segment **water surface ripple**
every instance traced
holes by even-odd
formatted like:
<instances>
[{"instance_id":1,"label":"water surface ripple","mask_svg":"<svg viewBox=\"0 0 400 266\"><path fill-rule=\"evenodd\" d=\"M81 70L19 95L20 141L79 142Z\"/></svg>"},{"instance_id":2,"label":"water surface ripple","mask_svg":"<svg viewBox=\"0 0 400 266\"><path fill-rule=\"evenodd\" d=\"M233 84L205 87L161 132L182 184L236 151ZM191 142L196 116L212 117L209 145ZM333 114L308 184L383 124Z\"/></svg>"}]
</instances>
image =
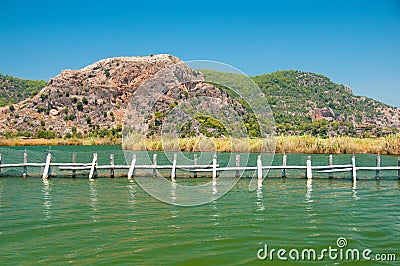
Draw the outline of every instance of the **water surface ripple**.
<instances>
[{"instance_id":1,"label":"water surface ripple","mask_svg":"<svg viewBox=\"0 0 400 266\"><path fill-rule=\"evenodd\" d=\"M144 192L135 182L124 179L99 179L92 182L82 179L55 179L45 183L37 178L0 178L0 252L2 265L33 265L40 264L62 265L69 263L80 265L93 264L180 264L184 265L223 264L264 264L268 262L257 260L257 250L267 244L273 248L311 248L320 249L336 245L337 237L347 238L349 248L369 248L377 252L396 252L399 257L400 221L400 184L398 180L378 181L358 181L355 186L348 180L336 180L318 179L311 182L304 179L267 179L262 187L252 192L248 191L248 179L241 180L232 191L217 201L198 207L177 207L157 201ZM185 179L177 182L194 183L195 179ZM270 265L280 261L268 261Z\"/></svg>"}]
</instances>

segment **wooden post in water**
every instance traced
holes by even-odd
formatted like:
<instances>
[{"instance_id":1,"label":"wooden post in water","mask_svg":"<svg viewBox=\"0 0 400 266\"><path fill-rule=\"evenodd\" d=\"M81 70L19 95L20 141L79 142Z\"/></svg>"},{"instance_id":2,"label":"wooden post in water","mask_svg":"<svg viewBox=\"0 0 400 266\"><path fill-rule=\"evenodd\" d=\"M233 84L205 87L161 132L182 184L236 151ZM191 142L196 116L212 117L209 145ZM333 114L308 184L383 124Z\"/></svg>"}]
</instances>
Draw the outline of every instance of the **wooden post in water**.
<instances>
[{"instance_id":1,"label":"wooden post in water","mask_svg":"<svg viewBox=\"0 0 400 266\"><path fill-rule=\"evenodd\" d=\"M261 182L262 182L263 175L262 170L262 166L261 155L258 155L257 164L257 176L259 184Z\"/></svg>"},{"instance_id":2,"label":"wooden post in water","mask_svg":"<svg viewBox=\"0 0 400 266\"><path fill-rule=\"evenodd\" d=\"M376 180L379 180L380 178L380 169L379 169L381 166L381 159L380 154L378 154L376 160L376 164L378 169L376 171Z\"/></svg>"},{"instance_id":3,"label":"wooden post in water","mask_svg":"<svg viewBox=\"0 0 400 266\"><path fill-rule=\"evenodd\" d=\"M287 156L285 153L283 156L283 164L282 162L283 167L286 167L287 163ZM286 178L286 168L283 168L282 171L282 178Z\"/></svg>"},{"instance_id":4,"label":"wooden post in water","mask_svg":"<svg viewBox=\"0 0 400 266\"><path fill-rule=\"evenodd\" d=\"M157 171L156 169L157 165L157 154L154 154L153 157L153 177L156 177Z\"/></svg>"},{"instance_id":5,"label":"wooden post in water","mask_svg":"<svg viewBox=\"0 0 400 266\"><path fill-rule=\"evenodd\" d=\"M134 173L136 162L136 154L133 154L131 163L130 167L128 171L128 178L129 180L133 178L132 177Z\"/></svg>"},{"instance_id":6,"label":"wooden post in water","mask_svg":"<svg viewBox=\"0 0 400 266\"><path fill-rule=\"evenodd\" d=\"M28 160L27 151L25 148L23 160L24 164L27 164ZM28 172L27 167L28 166L24 165L23 170L23 176L25 179L28 175Z\"/></svg>"},{"instance_id":7,"label":"wooden post in water","mask_svg":"<svg viewBox=\"0 0 400 266\"><path fill-rule=\"evenodd\" d=\"M114 164L115 163L114 160L114 154L110 154L110 167L111 165L110 172L110 178L114 178L115 177Z\"/></svg>"},{"instance_id":8,"label":"wooden post in water","mask_svg":"<svg viewBox=\"0 0 400 266\"><path fill-rule=\"evenodd\" d=\"M176 168L177 154L175 153L174 152L173 161L171 175L171 179L174 180L175 180L176 174Z\"/></svg>"},{"instance_id":9,"label":"wooden post in water","mask_svg":"<svg viewBox=\"0 0 400 266\"><path fill-rule=\"evenodd\" d=\"M96 152L96 162L94 170L94 178L98 178L98 171L97 167L98 163L98 156Z\"/></svg>"},{"instance_id":10,"label":"wooden post in water","mask_svg":"<svg viewBox=\"0 0 400 266\"><path fill-rule=\"evenodd\" d=\"M217 172L216 168L217 166L217 156L218 155L214 154L213 159L213 164L212 177L214 180L217 176Z\"/></svg>"},{"instance_id":11,"label":"wooden post in water","mask_svg":"<svg viewBox=\"0 0 400 266\"><path fill-rule=\"evenodd\" d=\"M72 156L72 163L75 164L76 162L76 153L73 153ZM76 170L73 170L72 173L72 178L75 178L76 176Z\"/></svg>"},{"instance_id":12,"label":"wooden post in water","mask_svg":"<svg viewBox=\"0 0 400 266\"><path fill-rule=\"evenodd\" d=\"M194 166L197 166L197 162L198 158L197 159L197 154L194 154L194 158L193 163L194 161ZM197 172L194 172L194 178L197 178Z\"/></svg>"},{"instance_id":13,"label":"wooden post in water","mask_svg":"<svg viewBox=\"0 0 400 266\"><path fill-rule=\"evenodd\" d=\"M331 168L333 165L333 155L329 155L329 165ZM329 174L329 178L332 179L333 178L333 174L331 171ZM330 169L333 170L332 168Z\"/></svg>"},{"instance_id":14,"label":"wooden post in water","mask_svg":"<svg viewBox=\"0 0 400 266\"><path fill-rule=\"evenodd\" d=\"M312 179L312 169L311 156L308 156L307 159L306 164L307 168L306 171L306 175L307 179Z\"/></svg>"},{"instance_id":15,"label":"wooden post in water","mask_svg":"<svg viewBox=\"0 0 400 266\"><path fill-rule=\"evenodd\" d=\"M52 156L50 152L49 152L46 159L46 162L42 176L42 180L47 180L47 179L51 174L51 170L50 165Z\"/></svg>"},{"instance_id":16,"label":"wooden post in water","mask_svg":"<svg viewBox=\"0 0 400 266\"><path fill-rule=\"evenodd\" d=\"M94 153L93 156L93 158L90 171L89 176L89 180L93 181L93 177L97 177L96 173L94 172L97 172L96 168L98 156L97 157L97 153Z\"/></svg>"},{"instance_id":17,"label":"wooden post in water","mask_svg":"<svg viewBox=\"0 0 400 266\"><path fill-rule=\"evenodd\" d=\"M48 175L50 177L52 177L52 173L53 175L51 168L51 161L53 158L51 152L50 153L49 151L48 156L50 156L49 162Z\"/></svg>"},{"instance_id":18,"label":"wooden post in water","mask_svg":"<svg viewBox=\"0 0 400 266\"><path fill-rule=\"evenodd\" d=\"M352 157L352 173L353 181L355 182L357 179L356 162L356 158L354 154Z\"/></svg>"},{"instance_id":19,"label":"wooden post in water","mask_svg":"<svg viewBox=\"0 0 400 266\"><path fill-rule=\"evenodd\" d=\"M238 155L240 154L236 155L236 158L235 165L237 168L240 167L240 155ZM235 172L235 177L239 177L240 176L240 172L241 171L237 170Z\"/></svg>"}]
</instances>

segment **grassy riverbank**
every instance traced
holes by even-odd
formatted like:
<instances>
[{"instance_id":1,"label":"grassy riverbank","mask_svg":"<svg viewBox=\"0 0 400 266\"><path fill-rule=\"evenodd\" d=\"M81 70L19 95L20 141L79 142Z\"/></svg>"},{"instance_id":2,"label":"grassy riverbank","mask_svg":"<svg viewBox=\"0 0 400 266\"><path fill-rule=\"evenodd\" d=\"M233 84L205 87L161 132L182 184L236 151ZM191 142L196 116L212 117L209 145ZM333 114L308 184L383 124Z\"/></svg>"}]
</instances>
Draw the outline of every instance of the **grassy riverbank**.
<instances>
[{"instance_id":1,"label":"grassy riverbank","mask_svg":"<svg viewBox=\"0 0 400 266\"><path fill-rule=\"evenodd\" d=\"M280 136L276 138L276 153L282 153L328 154L350 154L354 153L359 154L377 154L400 155L400 135L377 138L357 138L349 137L321 138L309 136ZM83 145L121 145L122 139L95 138L79 139L74 138L68 139L25 139L13 138L11 139L0 139L0 146L30 146ZM236 141L234 145L231 145L230 139L221 139L213 139L215 146L218 151L225 152L239 151L260 152L262 146L267 144L264 140L258 139L249 139L248 145L246 140ZM179 148L183 151L201 151L201 139L195 138L185 138L179 140ZM165 147L171 145L171 143L162 143L160 139L152 139L147 141L145 145L148 150L161 150ZM123 148L144 149L143 143L135 143L136 144Z\"/></svg>"}]
</instances>

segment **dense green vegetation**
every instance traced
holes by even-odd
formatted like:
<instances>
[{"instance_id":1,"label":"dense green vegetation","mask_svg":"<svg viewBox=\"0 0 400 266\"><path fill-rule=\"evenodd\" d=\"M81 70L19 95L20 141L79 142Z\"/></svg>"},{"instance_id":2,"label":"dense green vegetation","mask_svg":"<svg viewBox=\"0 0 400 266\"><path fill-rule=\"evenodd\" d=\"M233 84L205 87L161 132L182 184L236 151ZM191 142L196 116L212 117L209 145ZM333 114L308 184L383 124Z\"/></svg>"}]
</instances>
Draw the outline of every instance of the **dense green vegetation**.
<instances>
[{"instance_id":1,"label":"dense green vegetation","mask_svg":"<svg viewBox=\"0 0 400 266\"><path fill-rule=\"evenodd\" d=\"M293 71L281 71L252 78L266 95L270 105L274 113L276 121L282 133L289 131L293 133L297 131L304 131L308 129L303 126L308 123L312 128L312 118L308 111L318 108L328 108L333 112L332 119L342 123L337 126L349 127L350 129L346 134L352 134L353 124L361 124L365 121L375 121L377 115L374 111L376 107L380 107L385 108L385 105L377 101L364 97L355 96L343 85L339 85L334 83L328 78L322 75L291 70ZM334 130L334 126L326 124L324 126L330 127L328 131ZM350 124L345 122L351 122Z\"/></svg>"},{"instance_id":2,"label":"dense green vegetation","mask_svg":"<svg viewBox=\"0 0 400 266\"><path fill-rule=\"evenodd\" d=\"M227 131L226 129L220 122L213 118L208 116L200 116L193 118L196 120L203 126L199 128L200 133L205 136L208 137L216 137L229 136ZM195 137L196 133L193 129L191 120L188 123L184 124L180 132L180 137Z\"/></svg>"},{"instance_id":3,"label":"dense green vegetation","mask_svg":"<svg viewBox=\"0 0 400 266\"><path fill-rule=\"evenodd\" d=\"M21 131L14 133L10 131L4 132L0 132L0 139L3 137L7 139L20 138L20 137L42 139L69 139L74 138L78 139L89 138L107 138L108 140L113 139L118 139L122 138L122 126L123 125L119 124L115 127L100 128L100 126L91 124L89 130L84 130L84 133L78 132L76 127L71 127L71 132L66 134L65 136L59 135L51 128L47 129L45 127L45 121L41 121L41 126L43 126L34 133L27 131Z\"/></svg>"},{"instance_id":4,"label":"dense green vegetation","mask_svg":"<svg viewBox=\"0 0 400 266\"><path fill-rule=\"evenodd\" d=\"M46 81L40 80L29 80L21 79L8 75L4 75L0 74L0 107L16 103L25 99L31 97L35 96L39 91L47 85Z\"/></svg>"},{"instance_id":5,"label":"dense green vegetation","mask_svg":"<svg viewBox=\"0 0 400 266\"><path fill-rule=\"evenodd\" d=\"M376 110L388 108L389 106L369 98L353 95L350 89L344 85L335 84L329 78L322 75L292 70L286 71L280 71L251 78L255 83L250 85L249 79L242 75L229 73L225 73L207 70L202 70L206 80L215 85L217 80L231 89L216 85L238 101L244 101L233 91L240 87L240 91L244 94L250 95L259 87L265 95L273 113L276 124L276 132L280 135L308 135L324 137L337 136L377 137L399 133L397 128L380 128L376 127L376 121L386 119L382 113ZM315 119L313 111L318 110L327 110L329 116ZM249 128L254 125L245 126Z\"/></svg>"}]
</instances>

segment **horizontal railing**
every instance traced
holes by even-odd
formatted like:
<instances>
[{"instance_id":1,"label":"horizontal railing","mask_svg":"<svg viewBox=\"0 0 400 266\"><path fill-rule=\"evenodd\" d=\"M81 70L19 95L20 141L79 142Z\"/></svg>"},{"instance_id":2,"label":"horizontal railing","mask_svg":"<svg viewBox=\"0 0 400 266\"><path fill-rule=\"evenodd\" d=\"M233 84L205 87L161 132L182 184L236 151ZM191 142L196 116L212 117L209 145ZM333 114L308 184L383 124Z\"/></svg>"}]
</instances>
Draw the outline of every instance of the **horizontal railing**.
<instances>
[{"instance_id":1,"label":"horizontal railing","mask_svg":"<svg viewBox=\"0 0 400 266\"><path fill-rule=\"evenodd\" d=\"M23 167L23 177L28 176L28 167L45 167L42 176L44 180L52 176L51 167L57 167L61 171L72 171L71 177L76 177L76 171L89 171L89 179L92 180L98 176L98 170L110 170L110 177L114 177L114 170L128 170L127 175L130 180L133 177L136 169L148 169L153 170L153 175L156 176L156 170L171 170L171 177L173 180L176 176L176 170L185 170L193 173L196 177L198 172L207 172L211 173L213 178L217 178L218 172L236 172L235 176L238 176L240 171L256 171L258 180L262 180L263 176L263 170L282 170L281 176L286 177L286 170L305 170L305 177L309 179L313 178L313 171L329 174L329 178L333 178L333 173L351 172L353 181L357 181L357 171L376 171L375 179L380 179L380 171L396 171L400 180L400 158L399 156L397 166L381 166L381 157L377 154L376 161L376 166L367 167L363 166L356 166L356 158L353 154L350 164L333 165L333 155L329 155L328 165L324 166L312 166L311 156L308 156L305 165L287 165L287 154L283 155L282 165L264 165L259 154L256 166L240 166L240 155L236 155L236 159L235 166L220 167L217 161L217 155L213 156L212 164L208 165L197 165L197 155L194 155L194 165L178 165L175 153L172 165L161 165L157 164L157 154L153 154L153 163L144 165L136 164L136 155L134 154L130 165L126 164L118 165L114 165L114 155L110 153L110 164L106 165L98 165L97 153L93 154L92 162L88 163L76 163L76 154L73 154L71 163L62 163L52 162L52 154L49 152L44 163L29 163L26 149L23 158L23 163L2 164L2 156L0 153L0 175L2 169Z\"/></svg>"}]
</instances>

